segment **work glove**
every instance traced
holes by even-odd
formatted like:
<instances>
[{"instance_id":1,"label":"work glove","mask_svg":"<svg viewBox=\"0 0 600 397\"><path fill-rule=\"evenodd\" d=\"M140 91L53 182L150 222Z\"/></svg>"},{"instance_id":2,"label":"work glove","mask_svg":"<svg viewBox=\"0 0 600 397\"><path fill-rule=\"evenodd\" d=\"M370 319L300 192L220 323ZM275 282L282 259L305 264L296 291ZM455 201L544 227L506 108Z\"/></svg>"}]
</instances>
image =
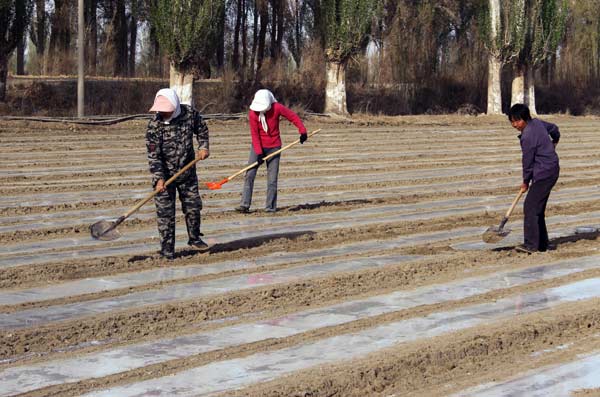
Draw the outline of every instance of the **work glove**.
<instances>
[{"instance_id":1,"label":"work glove","mask_svg":"<svg viewBox=\"0 0 600 397\"><path fill-rule=\"evenodd\" d=\"M264 161L264 154L259 154L258 156L257 154L257 159L256 161L258 166L262 164Z\"/></svg>"},{"instance_id":2,"label":"work glove","mask_svg":"<svg viewBox=\"0 0 600 397\"><path fill-rule=\"evenodd\" d=\"M301 134L300 135L300 144L303 144L307 139L307 134L305 133Z\"/></svg>"}]
</instances>

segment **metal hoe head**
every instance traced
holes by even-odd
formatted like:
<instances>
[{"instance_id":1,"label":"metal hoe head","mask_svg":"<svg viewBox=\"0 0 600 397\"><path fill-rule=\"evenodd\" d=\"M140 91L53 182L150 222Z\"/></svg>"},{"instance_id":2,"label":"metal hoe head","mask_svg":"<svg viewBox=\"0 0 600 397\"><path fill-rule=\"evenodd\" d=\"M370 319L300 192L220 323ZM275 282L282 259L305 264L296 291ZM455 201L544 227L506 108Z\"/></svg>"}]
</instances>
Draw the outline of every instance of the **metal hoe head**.
<instances>
[{"instance_id":1,"label":"metal hoe head","mask_svg":"<svg viewBox=\"0 0 600 397\"><path fill-rule=\"evenodd\" d=\"M580 226L575 228L575 234L585 234L596 233L600 230L596 227L592 226Z\"/></svg>"},{"instance_id":2,"label":"metal hoe head","mask_svg":"<svg viewBox=\"0 0 600 397\"><path fill-rule=\"evenodd\" d=\"M216 190L221 189L222 185L227 182L228 182L228 178L226 178L218 182L206 182L205 185L211 190Z\"/></svg>"},{"instance_id":3,"label":"metal hoe head","mask_svg":"<svg viewBox=\"0 0 600 397\"><path fill-rule=\"evenodd\" d=\"M91 236L95 239L105 241L110 241L115 240L121 237L121 233L117 230L116 226L119 224L117 222L107 221L103 220L95 223L90 226Z\"/></svg>"},{"instance_id":4,"label":"metal hoe head","mask_svg":"<svg viewBox=\"0 0 600 397\"><path fill-rule=\"evenodd\" d=\"M482 236L482 240L487 243L496 243L500 241L506 237L511 231L511 229L498 227L499 226L492 226L486 230Z\"/></svg>"}]
</instances>

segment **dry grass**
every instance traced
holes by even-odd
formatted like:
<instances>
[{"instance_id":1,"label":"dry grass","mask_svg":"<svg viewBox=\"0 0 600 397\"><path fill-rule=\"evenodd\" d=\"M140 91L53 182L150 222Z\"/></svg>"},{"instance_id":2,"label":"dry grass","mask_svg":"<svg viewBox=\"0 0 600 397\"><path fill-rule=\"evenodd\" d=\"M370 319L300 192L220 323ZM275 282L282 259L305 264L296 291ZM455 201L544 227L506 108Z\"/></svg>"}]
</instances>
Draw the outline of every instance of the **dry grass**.
<instances>
[{"instance_id":1,"label":"dry grass","mask_svg":"<svg viewBox=\"0 0 600 397\"><path fill-rule=\"evenodd\" d=\"M300 113L306 111L323 112L325 100L324 60L317 54L307 52L299 69L291 71L285 60L274 63L266 62L263 68L262 80L237 81L234 71L226 70L220 80L202 80L195 82L194 97L197 107L207 113L234 113L246 111L257 89L266 88L272 90L278 100ZM379 83L375 84L364 81L347 82L348 109L353 115L362 114L389 116L417 114L480 114L486 110L486 91L481 81L447 77L431 79L423 84L410 83L404 84ZM9 79L8 101L0 107L0 114L22 115L74 116L76 112L76 78L72 76L30 76ZM165 80L156 78L118 78L93 77L86 80L86 114L107 115L145 113L156 91L169 83ZM600 115L600 84L581 87L569 82L557 82L546 86L540 85L536 87L537 111L542 114L557 113L576 115ZM361 62L350 66L350 75L360 80L365 76L360 70L352 72L353 68L361 68ZM510 100L506 86L504 92L505 102Z\"/></svg>"}]
</instances>

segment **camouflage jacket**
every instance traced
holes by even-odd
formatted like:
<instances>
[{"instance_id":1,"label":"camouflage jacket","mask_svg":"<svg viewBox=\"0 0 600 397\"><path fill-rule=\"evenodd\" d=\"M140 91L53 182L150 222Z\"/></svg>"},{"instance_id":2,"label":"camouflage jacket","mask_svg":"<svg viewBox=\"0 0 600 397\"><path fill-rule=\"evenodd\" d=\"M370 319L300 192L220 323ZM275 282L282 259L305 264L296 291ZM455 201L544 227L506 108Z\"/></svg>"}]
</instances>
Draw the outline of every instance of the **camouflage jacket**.
<instances>
[{"instance_id":1,"label":"camouflage jacket","mask_svg":"<svg viewBox=\"0 0 600 397\"><path fill-rule=\"evenodd\" d=\"M171 120L169 125L156 118L149 122L146 133L146 144L150 171L153 176L152 181L154 186L159 179L167 180L195 158L193 140L194 134L198 142L198 149L209 149L209 130L198 111L187 105L181 105L181 112L176 119ZM183 180L195 173L195 167L191 168L177 179Z\"/></svg>"}]
</instances>

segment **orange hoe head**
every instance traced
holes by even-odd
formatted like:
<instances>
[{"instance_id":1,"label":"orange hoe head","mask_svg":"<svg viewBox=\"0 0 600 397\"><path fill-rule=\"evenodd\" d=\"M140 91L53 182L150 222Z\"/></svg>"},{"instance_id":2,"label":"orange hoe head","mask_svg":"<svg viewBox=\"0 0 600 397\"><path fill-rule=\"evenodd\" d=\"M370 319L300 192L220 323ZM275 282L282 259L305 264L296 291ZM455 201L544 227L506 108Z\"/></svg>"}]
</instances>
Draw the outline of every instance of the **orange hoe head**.
<instances>
[{"instance_id":1,"label":"orange hoe head","mask_svg":"<svg viewBox=\"0 0 600 397\"><path fill-rule=\"evenodd\" d=\"M222 185L228 182L230 180L227 178L224 179L218 182L206 182L205 185L211 190L216 190L221 189Z\"/></svg>"}]
</instances>

